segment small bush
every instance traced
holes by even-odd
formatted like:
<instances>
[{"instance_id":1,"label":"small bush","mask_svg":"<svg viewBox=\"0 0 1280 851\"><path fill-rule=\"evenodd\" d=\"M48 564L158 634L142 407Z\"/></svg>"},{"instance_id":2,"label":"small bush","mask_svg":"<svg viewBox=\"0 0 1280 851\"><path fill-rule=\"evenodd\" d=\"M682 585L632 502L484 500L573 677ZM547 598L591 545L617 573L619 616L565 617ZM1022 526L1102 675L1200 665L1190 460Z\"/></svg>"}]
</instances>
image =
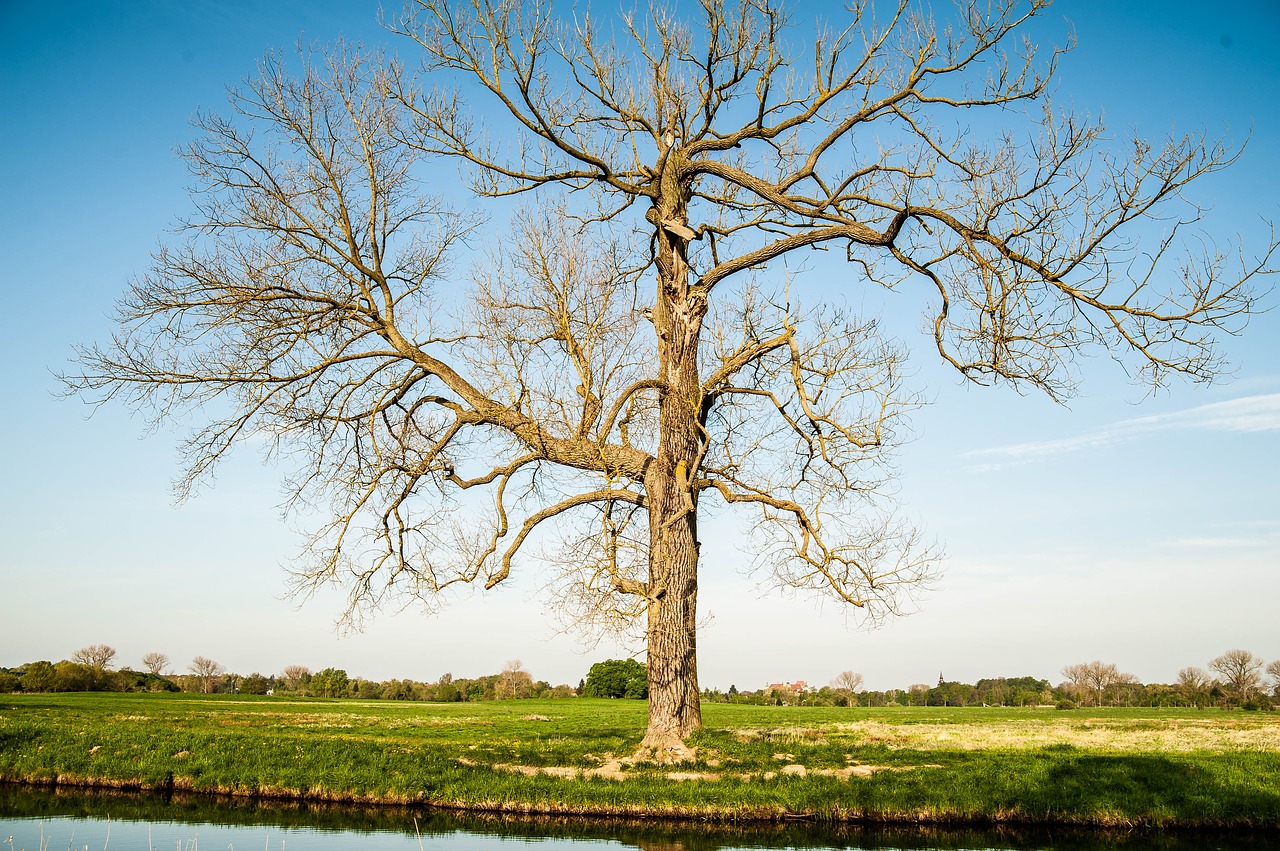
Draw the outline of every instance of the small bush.
<instances>
[{"instance_id":1,"label":"small bush","mask_svg":"<svg viewBox=\"0 0 1280 851\"><path fill-rule=\"evenodd\" d=\"M1056 703L1055 708L1059 710L1073 710L1079 708L1076 702L1072 700L1063 698Z\"/></svg>"}]
</instances>

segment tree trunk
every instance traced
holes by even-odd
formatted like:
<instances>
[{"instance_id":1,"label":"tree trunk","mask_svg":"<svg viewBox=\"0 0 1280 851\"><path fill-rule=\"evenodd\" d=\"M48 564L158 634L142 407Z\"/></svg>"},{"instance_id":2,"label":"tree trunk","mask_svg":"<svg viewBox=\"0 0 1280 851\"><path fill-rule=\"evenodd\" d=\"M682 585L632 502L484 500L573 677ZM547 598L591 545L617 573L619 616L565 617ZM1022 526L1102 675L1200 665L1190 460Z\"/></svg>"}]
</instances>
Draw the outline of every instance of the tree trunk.
<instances>
[{"instance_id":1,"label":"tree trunk","mask_svg":"<svg viewBox=\"0 0 1280 851\"><path fill-rule=\"evenodd\" d=\"M649 724L640 750L647 758L676 761L690 754L682 741L701 726L696 656L696 607L699 549L696 516L697 495L690 483L697 475L703 431L701 421L702 396L698 359L699 338L706 307L705 294L689 284L685 237L664 227L663 222L685 224L684 199L680 197L667 209L660 203L650 212L656 216L658 291L652 318L658 339L659 375L663 383L660 399L658 455L646 473L645 488L649 508L650 546L647 654L649 693Z\"/></svg>"}]
</instances>

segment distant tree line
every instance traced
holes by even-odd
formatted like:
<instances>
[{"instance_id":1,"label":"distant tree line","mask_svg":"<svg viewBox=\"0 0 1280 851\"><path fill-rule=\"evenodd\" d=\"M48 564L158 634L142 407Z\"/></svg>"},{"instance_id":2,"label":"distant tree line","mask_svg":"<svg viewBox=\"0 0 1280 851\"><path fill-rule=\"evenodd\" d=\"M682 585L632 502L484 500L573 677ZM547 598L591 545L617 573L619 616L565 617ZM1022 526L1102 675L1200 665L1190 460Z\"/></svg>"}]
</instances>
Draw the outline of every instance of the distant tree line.
<instances>
[{"instance_id":1,"label":"distant tree line","mask_svg":"<svg viewBox=\"0 0 1280 851\"><path fill-rule=\"evenodd\" d=\"M703 701L761 705L889 707L894 706L1054 706L1058 708L1147 706L1152 707L1275 709L1280 706L1280 659L1270 663L1246 650L1234 649L1208 662L1208 671L1197 667L1182 668L1175 683L1141 683L1134 675L1121 672L1115 664L1096 661L1066 666L1061 672L1065 679L1057 685L1030 676L980 679L975 684L947 681L940 677L937 685L915 684L905 689L861 690L862 676L850 671L843 672L828 686L800 689L785 685L750 691L731 685L728 691L704 689Z\"/></svg>"},{"instance_id":2,"label":"distant tree line","mask_svg":"<svg viewBox=\"0 0 1280 851\"><path fill-rule=\"evenodd\" d=\"M1064 693L1060 699L1065 709L1072 704L1099 706L1130 706L1134 705L1274 709L1280 701L1280 659L1266 665L1265 660L1244 649L1233 649L1209 661L1208 671L1198 667L1187 667L1180 670L1176 682L1171 684L1142 684L1131 674L1121 672L1114 664L1097 661L1066 666L1062 672L1067 679L1059 689Z\"/></svg>"},{"instance_id":3,"label":"distant tree line","mask_svg":"<svg viewBox=\"0 0 1280 851\"><path fill-rule=\"evenodd\" d=\"M836 682L826 686L796 690L793 686L769 687L758 690L739 690L733 684L726 693L716 689L703 691L703 701L764 705L793 706L859 706L863 707L928 706L1035 706L1053 702L1056 689L1046 680L1029 677L1004 677L979 680L976 684L942 681L932 687L927 684L914 684L904 689L894 688L882 691L860 689L861 676L845 671ZM857 685L848 685L849 679L853 679ZM840 678L847 678L843 685Z\"/></svg>"},{"instance_id":4,"label":"distant tree line","mask_svg":"<svg viewBox=\"0 0 1280 851\"><path fill-rule=\"evenodd\" d=\"M142 658L143 671L111 668L117 652L108 645L91 645L56 663L36 661L12 669L0 668L0 693L104 691L274 695L356 699L448 702L585 697L646 699L647 673L644 664L633 659L597 661L576 687L534 679L518 659L508 662L499 673L467 679L444 673L433 683L398 678L380 682L349 676L345 670L330 667L316 671L294 664L277 674L236 674L206 656L196 656L183 674L168 671L169 656L153 651ZM754 690L703 690L703 701L763 705L892 707L897 706L1054 706L1061 708L1124 706L1267 709L1280 707L1280 659L1270 663L1246 650L1233 649L1209 661L1207 668L1183 667L1175 683L1144 683L1110 663L1095 661L1064 666L1060 684L1028 676L979 679L975 684L939 680L936 685L914 684L905 689L862 690L862 675L850 671L841 672L829 685L813 688L784 685Z\"/></svg>"},{"instance_id":5,"label":"distant tree line","mask_svg":"<svg viewBox=\"0 0 1280 851\"><path fill-rule=\"evenodd\" d=\"M142 660L143 672L126 668L111 670L116 651L107 645L95 645L77 651L70 659L56 663L37 661L14 668L0 668L0 693L25 692L81 692L86 691L155 692L162 691L216 694L287 695L315 697L455 702L485 700L576 697L582 691L585 681L577 687L534 679L518 659L507 663L501 672L471 679L457 678L446 672L435 683L396 679L380 682L349 676L345 670L329 667L315 672L302 665L290 665L278 674L251 673L247 676L227 671L222 664L200 655L194 658L184 673L168 672L169 657L159 652L146 654ZM628 660L639 668L641 680L645 677L643 664Z\"/></svg>"}]
</instances>

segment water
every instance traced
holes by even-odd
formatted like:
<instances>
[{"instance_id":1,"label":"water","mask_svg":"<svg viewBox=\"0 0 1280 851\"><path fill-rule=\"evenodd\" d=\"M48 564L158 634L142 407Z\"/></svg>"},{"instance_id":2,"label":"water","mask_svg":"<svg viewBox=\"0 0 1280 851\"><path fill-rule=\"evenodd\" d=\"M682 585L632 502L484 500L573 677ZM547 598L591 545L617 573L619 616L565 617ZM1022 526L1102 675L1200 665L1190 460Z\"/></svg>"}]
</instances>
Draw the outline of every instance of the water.
<instances>
[{"instance_id":1,"label":"water","mask_svg":"<svg viewBox=\"0 0 1280 851\"><path fill-rule=\"evenodd\" d=\"M1169 832L1002 828L990 830L824 826L805 823L732 825L478 815L463 816L422 809L329 806L180 796L171 797L34 790L0 784L0 851L352 851L518 851L536 846L541 851L735 851L753 849L951 849L955 851L986 851L990 849L1061 849L1065 851L1151 849L1162 851L1280 849L1280 829L1248 832Z\"/></svg>"}]
</instances>

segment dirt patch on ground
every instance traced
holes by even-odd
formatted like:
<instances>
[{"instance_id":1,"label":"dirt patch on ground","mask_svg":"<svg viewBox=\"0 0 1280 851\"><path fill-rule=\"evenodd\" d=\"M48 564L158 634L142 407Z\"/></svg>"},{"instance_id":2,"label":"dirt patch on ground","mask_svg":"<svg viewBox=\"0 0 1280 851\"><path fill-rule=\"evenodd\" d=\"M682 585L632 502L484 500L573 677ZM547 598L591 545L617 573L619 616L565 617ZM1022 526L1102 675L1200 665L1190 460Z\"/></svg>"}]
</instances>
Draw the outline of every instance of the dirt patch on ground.
<instances>
[{"instance_id":1,"label":"dirt patch on ground","mask_svg":"<svg viewBox=\"0 0 1280 851\"><path fill-rule=\"evenodd\" d=\"M915 770L921 768L940 768L940 765L904 766L883 766L867 764L856 764L837 769L826 768L810 769L801 764L792 763L784 766L777 772L770 771L759 775L762 779L772 779L778 775L803 777L810 776L826 776L835 777L843 781L847 781L853 777L869 777L877 773L885 771L899 772Z\"/></svg>"},{"instance_id":2,"label":"dirt patch on ground","mask_svg":"<svg viewBox=\"0 0 1280 851\"><path fill-rule=\"evenodd\" d=\"M779 776L805 777L810 776L831 776L847 782L851 777L869 777L881 771L910 771L919 768L940 768L936 765L912 766L885 766L857 764L837 769L826 768L812 769L798 763L789 763L776 771L754 772L737 772L674 770L658 772L665 779L678 782L716 781L724 779L753 780L772 780ZM594 767L552 766L533 766L501 763L490 766L495 770L512 772L531 777L542 775L571 779L599 778L620 781L637 776L636 768L643 770L648 768L629 759L606 755L601 765ZM459 764L473 767L481 764L465 758L458 758Z\"/></svg>"}]
</instances>

